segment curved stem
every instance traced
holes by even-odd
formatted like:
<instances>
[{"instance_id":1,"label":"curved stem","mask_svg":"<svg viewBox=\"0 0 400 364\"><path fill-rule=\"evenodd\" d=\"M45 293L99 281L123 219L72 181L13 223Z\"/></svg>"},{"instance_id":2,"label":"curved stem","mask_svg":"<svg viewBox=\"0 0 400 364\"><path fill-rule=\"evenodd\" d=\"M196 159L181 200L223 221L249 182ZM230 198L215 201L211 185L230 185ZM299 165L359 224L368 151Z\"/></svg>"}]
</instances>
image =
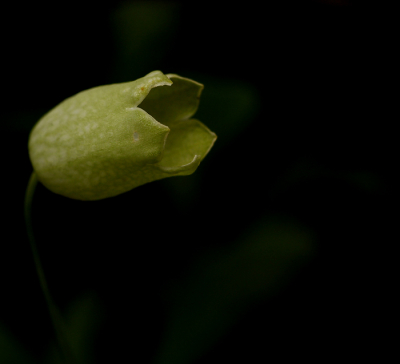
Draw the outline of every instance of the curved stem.
<instances>
[{"instance_id":1,"label":"curved stem","mask_svg":"<svg viewBox=\"0 0 400 364\"><path fill-rule=\"evenodd\" d=\"M33 232L31 216L32 203L33 197L38 181L35 171L33 172L30 178L25 195L25 204L24 209L25 215L25 219L29 241L35 264L36 269L40 283L48 308L55 332L57 338L58 346L65 363L71 364L76 362L73 357L72 353L63 333L61 316L53 301L48 288L43 269L39 256Z\"/></svg>"}]
</instances>

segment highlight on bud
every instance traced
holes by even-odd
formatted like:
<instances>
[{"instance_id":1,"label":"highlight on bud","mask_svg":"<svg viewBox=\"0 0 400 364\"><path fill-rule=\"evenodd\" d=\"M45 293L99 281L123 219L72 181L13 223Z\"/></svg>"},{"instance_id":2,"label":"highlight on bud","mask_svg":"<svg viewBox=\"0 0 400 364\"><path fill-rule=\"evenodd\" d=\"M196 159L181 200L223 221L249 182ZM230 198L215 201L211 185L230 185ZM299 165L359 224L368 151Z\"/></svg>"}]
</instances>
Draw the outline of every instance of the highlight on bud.
<instances>
[{"instance_id":1,"label":"highlight on bud","mask_svg":"<svg viewBox=\"0 0 400 364\"><path fill-rule=\"evenodd\" d=\"M173 74L164 75L161 71L155 71L135 81L96 87L79 93L65 100L41 118L31 132L28 145L30 158L39 181L53 192L72 198L82 200L96 200L118 195L149 182L171 176L189 175L195 171L216 140L216 135L198 120L192 118L198 107L203 85L192 80Z\"/></svg>"}]
</instances>

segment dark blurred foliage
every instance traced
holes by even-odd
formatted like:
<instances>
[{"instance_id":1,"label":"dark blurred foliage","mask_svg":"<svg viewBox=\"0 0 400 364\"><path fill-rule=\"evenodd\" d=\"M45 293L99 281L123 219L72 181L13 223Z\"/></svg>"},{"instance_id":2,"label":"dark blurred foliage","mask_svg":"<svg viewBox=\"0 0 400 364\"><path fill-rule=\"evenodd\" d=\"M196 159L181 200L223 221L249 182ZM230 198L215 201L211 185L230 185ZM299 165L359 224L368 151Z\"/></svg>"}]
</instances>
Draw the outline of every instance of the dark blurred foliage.
<instances>
[{"instance_id":1,"label":"dark blurred foliage","mask_svg":"<svg viewBox=\"0 0 400 364\"><path fill-rule=\"evenodd\" d=\"M98 85L132 80L156 69L189 77L205 84L197 117L219 136L217 142L194 175L151 183L114 198L95 202L80 202L57 196L39 185L33 204L33 225L51 293L65 316L67 335L81 363L117 363L121 362L162 363L281 362L298 358L321 362L331 358L383 355L379 346L388 294L384 283L395 271L389 259L396 240L392 232L395 225L397 151L393 122L399 118L395 110L395 60L394 24L389 11L372 4L352 1L290 1L268 2L262 7L246 4L225 7L201 2L112 2L107 5L91 2L16 3L2 7L2 79L1 136L3 212L1 222L0 363L54 363L51 346L53 332L28 245L23 218L23 197L31 169L27 149L28 132L41 116L64 99L80 91Z\"/></svg>"}]
</instances>

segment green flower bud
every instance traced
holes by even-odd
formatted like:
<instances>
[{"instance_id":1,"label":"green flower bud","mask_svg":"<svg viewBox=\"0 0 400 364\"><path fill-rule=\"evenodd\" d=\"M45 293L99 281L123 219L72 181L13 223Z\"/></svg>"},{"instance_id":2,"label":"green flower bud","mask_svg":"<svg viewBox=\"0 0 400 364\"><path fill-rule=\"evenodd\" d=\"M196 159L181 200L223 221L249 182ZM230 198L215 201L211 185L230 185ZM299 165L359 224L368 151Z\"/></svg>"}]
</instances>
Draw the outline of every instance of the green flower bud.
<instances>
[{"instance_id":1,"label":"green flower bud","mask_svg":"<svg viewBox=\"0 0 400 364\"><path fill-rule=\"evenodd\" d=\"M31 162L40 182L53 192L75 199L86 200L96 200L118 195L146 183L170 176L187 175L193 173L211 148L217 136L200 122L190 118L197 110L203 85L189 79L172 74L165 75L159 71L155 71L135 81L92 88L67 99L46 114L35 126L31 132L28 145Z\"/></svg>"}]
</instances>

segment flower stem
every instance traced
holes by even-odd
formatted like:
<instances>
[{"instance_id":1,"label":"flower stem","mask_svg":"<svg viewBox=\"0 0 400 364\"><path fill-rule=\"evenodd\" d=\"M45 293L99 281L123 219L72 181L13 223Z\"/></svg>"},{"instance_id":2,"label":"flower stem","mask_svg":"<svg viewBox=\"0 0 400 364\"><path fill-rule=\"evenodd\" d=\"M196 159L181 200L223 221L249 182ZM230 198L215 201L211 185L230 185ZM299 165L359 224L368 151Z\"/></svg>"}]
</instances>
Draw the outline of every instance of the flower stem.
<instances>
[{"instance_id":1,"label":"flower stem","mask_svg":"<svg viewBox=\"0 0 400 364\"><path fill-rule=\"evenodd\" d=\"M33 196L38 182L38 180L35 172L33 172L29 180L25 196L25 204L24 209L26 226L31 249L33 256L36 269L40 283L48 308L51 319L54 329L58 344L58 348L65 364L74 364L76 363L69 345L65 337L63 330L63 323L59 311L53 301L48 288L43 269L39 256L33 232L31 214Z\"/></svg>"}]
</instances>

